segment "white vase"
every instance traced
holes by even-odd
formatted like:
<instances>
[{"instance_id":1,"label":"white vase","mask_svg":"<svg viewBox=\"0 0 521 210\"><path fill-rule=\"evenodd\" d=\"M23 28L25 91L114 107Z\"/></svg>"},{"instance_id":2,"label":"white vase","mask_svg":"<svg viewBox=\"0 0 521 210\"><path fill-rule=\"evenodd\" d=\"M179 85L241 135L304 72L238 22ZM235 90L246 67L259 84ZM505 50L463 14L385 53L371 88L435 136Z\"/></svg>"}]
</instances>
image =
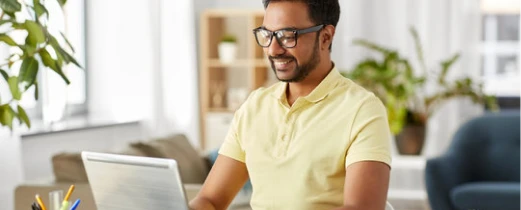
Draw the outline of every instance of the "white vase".
<instances>
[{"instance_id":1,"label":"white vase","mask_svg":"<svg viewBox=\"0 0 521 210\"><path fill-rule=\"evenodd\" d=\"M236 59L237 51L237 47L236 43L225 42L221 42L218 46L218 48L219 58L221 62L227 64L231 63Z\"/></svg>"}]
</instances>

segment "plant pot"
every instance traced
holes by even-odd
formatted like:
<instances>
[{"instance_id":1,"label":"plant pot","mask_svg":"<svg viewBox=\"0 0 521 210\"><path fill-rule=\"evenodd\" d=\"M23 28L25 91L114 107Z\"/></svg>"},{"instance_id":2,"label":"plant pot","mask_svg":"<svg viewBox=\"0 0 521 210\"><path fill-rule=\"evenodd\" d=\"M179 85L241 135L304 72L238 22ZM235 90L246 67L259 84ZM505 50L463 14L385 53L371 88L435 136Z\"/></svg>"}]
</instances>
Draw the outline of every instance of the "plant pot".
<instances>
[{"instance_id":1,"label":"plant pot","mask_svg":"<svg viewBox=\"0 0 521 210\"><path fill-rule=\"evenodd\" d=\"M235 61L237 53L237 47L236 43L226 42L221 42L218 46L218 48L219 58L222 63L228 64L233 62L234 61Z\"/></svg>"},{"instance_id":2,"label":"plant pot","mask_svg":"<svg viewBox=\"0 0 521 210\"><path fill-rule=\"evenodd\" d=\"M395 139L396 140L396 144L399 154L404 155L420 155L422 151L424 145L425 139L425 135L426 125L415 125L409 124L404 127L401 133L398 134Z\"/></svg>"}]
</instances>

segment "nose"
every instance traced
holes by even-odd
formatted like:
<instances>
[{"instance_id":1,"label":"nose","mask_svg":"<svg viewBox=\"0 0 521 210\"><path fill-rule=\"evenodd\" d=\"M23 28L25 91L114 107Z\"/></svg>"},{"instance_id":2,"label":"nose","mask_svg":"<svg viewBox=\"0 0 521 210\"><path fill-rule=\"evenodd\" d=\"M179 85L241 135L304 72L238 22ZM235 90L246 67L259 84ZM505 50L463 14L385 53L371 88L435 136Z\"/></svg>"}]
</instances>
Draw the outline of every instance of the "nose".
<instances>
[{"instance_id":1,"label":"nose","mask_svg":"<svg viewBox=\"0 0 521 210\"><path fill-rule=\"evenodd\" d=\"M272 41L270 45L267 49L267 52L268 56L272 56L274 57L279 55L283 55L285 52L285 48L284 48L281 46L280 45L278 41L277 41L275 36L273 36L272 39Z\"/></svg>"}]
</instances>

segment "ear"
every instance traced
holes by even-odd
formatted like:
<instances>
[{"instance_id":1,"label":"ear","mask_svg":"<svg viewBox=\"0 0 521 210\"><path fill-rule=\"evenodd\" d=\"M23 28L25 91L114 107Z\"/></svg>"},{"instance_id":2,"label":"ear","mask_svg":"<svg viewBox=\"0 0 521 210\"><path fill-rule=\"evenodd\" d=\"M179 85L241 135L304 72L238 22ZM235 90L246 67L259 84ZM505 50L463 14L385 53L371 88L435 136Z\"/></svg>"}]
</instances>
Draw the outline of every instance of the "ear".
<instances>
[{"instance_id":1,"label":"ear","mask_svg":"<svg viewBox=\"0 0 521 210\"><path fill-rule=\"evenodd\" d=\"M322 35L320 41L321 39L321 49L324 50L329 50L329 46L331 45L335 32L336 28L332 25L325 25L321 33Z\"/></svg>"}]
</instances>

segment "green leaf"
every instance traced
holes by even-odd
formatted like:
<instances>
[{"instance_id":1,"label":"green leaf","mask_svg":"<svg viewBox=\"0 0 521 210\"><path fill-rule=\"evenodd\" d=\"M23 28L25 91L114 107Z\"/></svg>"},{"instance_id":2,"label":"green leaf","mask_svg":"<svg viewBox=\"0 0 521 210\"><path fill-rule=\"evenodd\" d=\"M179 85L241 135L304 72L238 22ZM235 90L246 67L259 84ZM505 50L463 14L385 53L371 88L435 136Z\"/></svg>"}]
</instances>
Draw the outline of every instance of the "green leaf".
<instances>
[{"instance_id":1,"label":"green leaf","mask_svg":"<svg viewBox=\"0 0 521 210\"><path fill-rule=\"evenodd\" d=\"M4 70L2 69L0 69L0 73L3 77L5 80L6 81L8 81L9 77L8 73Z\"/></svg>"},{"instance_id":2,"label":"green leaf","mask_svg":"<svg viewBox=\"0 0 521 210\"><path fill-rule=\"evenodd\" d=\"M68 84L70 84L70 82L66 76L63 72L60 65L59 64L59 60L54 60L46 49L42 49L39 53L42 59L44 66L46 66L50 68L61 76L64 81ZM57 53L58 55L60 54L58 53Z\"/></svg>"},{"instance_id":3,"label":"green leaf","mask_svg":"<svg viewBox=\"0 0 521 210\"><path fill-rule=\"evenodd\" d=\"M9 127L12 131L12 122L14 118L14 115L8 103L4 105L0 106L0 123L3 125Z\"/></svg>"},{"instance_id":4,"label":"green leaf","mask_svg":"<svg viewBox=\"0 0 521 210\"><path fill-rule=\"evenodd\" d=\"M41 25L31 20L26 20L25 23L25 28L26 28L28 32L27 41L34 46L36 46L36 44L39 44L45 42L45 36L43 31Z\"/></svg>"},{"instance_id":5,"label":"green leaf","mask_svg":"<svg viewBox=\"0 0 521 210\"><path fill-rule=\"evenodd\" d=\"M25 110L19 105L17 106L18 114L18 115L21 120L22 121L26 124L29 129L31 127L31 123L29 117L27 115Z\"/></svg>"},{"instance_id":6,"label":"green leaf","mask_svg":"<svg viewBox=\"0 0 521 210\"><path fill-rule=\"evenodd\" d=\"M21 10L21 4L16 0L1 0L0 3L0 7L3 11L7 13L12 13L10 14L17 12Z\"/></svg>"},{"instance_id":7,"label":"green leaf","mask_svg":"<svg viewBox=\"0 0 521 210\"><path fill-rule=\"evenodd\" d=\"M65 4L66 4L67 0L58 0L59 3L62 8Z\"/></svg>"},{"instance_id":8,"label":"green leaf","mask_svg":"<svg viewBox=\"0 0 521 210\"><path fill-rule=\"evenodd\" d=\"M18 82L18 77L14 76L13 76L8 79L8 81L9 87L12 95L15 100L20 100L21 98L21 93L19 89Z\"/></svg>"},{"instance_id":9,"label":"green leaf","mask_svg":"<svg viewBox=\"0 0 521 210\"><path fill-rule=\"evenodd\" d=\"M423 53L423 51L420 39L418 34L415 28L414 27L410 27L410 32L413 37L415 45L415 47L418 59L420 62L423 72L426 73L426 71L427 71Z\"/></svg>"},{"instance_id":10,"label":"green leaf","mask_svg":"<svg viewBox=\"0 0 521 210\"><path fill-rule=\"evenodd\" d=\"M39 55L41 56L42 61L44 65L44 66L49 67L54 70L56 70L56 65L55 61L50 54L46 49L43 49L39 51Z\"/></svg>"},{"instance_id":11,"label":"green leaf","mask_svg":"<svg viewBox=\"0 0 521 210\"><path fill-rule=\"evenodd\" d=\"M11 23L14 21L12 20L9 19L5 20L0 20L0 25L2 25L6 23Z\"/></svg>"},{"instance_id":12,"label":"green leaf","mask_svg":"<svg viewBox=\"0 0 521 210\"><path fill-rule=\"evenodd\" d=\"M34 9L37 16L39 18L44 14L48 15L47 16L47 18L49 17L49 13L47 9L41 4L37 1L39 0L34 0Z\"/></svg>"},{"instance_id":13,"label":"green leaf","mask_svg":"<svg viewBox=\"0 0 521 210\"><path fill-rule=\"evenodd\" d=\"M75 60L75 58L68 53L61 47L59 43L54 36L50 36L50 41L51 45L54 49L56 52L58 58L58 62L61 67L64 60L67 64L71 62L73 63L80 68L84 68Z\"/></svg>"},{"instance_id":14,"label":"green leaf","mask_svg":"<svg viewBox=\"0 0 521 210\"><path fill-rule=\"evenodd\" d=\"M32 85L33 85L37 75L38 70L38 66L39 64L37 60L32 57L28 57L23 60L20 71L19 78L19 84L24 88L23 91L25 91Z\"/></svg>"},{"instance_id":15,"label":"green leaf","mask_svg":"<svg viewBox=\"0 0 521 210\"><path fill-rule=\"evenodd\" d=\"M445 84L445 79L448 72L448 71L453 64L458 60L460 55L459 54L455 54L450 58L446 60L441 62L442 69L439 77L438 82L441 84Z\"/></svg>"},{"instance_id":16,"label":"green leaf","mask_svg":"<svg viewBox=\"0 0 521 210\"><path fill-rule=\"evenodd\" d=\"M365 40L359 39L353 41L353 44L357 45L373 50L381 53L385 55L386 55L392 52L391 50L387 49L384 48L372 42Z\"/></svg>"},{"instance_id":17,"label":"green leaf","mask_svg":"<svg viewBox=\"0 0 521 210\"><path fill-rule=\"evenodd\" d=\"M66 42L68 46L69 46L73 53L75 52L75 51L72 45L66 37L61 31L60 33L61 35Z\"/></svg>"},{"instance_id":18,"label":"green leaf","mask_svg":"<svg viewBox=\"0 0 521 210\"><path fill-rule=\"evenodd\" d=\"M35 100L38 100L39 96L39 86L37 80L36 80L34 84L35 90L34 94Z\"/></svg>"},{"instance_id":19,"label":"green leaf","mask_svg":"<svg viewBox=\"0 0 521 210\"><path fill-rule=\"evenodd\" d=\"M3 33L1 34L0 35L0 41L1 41L11 46L17 46L17 43L10 37L4 33Z\"/></svg>"}]
</instances>

